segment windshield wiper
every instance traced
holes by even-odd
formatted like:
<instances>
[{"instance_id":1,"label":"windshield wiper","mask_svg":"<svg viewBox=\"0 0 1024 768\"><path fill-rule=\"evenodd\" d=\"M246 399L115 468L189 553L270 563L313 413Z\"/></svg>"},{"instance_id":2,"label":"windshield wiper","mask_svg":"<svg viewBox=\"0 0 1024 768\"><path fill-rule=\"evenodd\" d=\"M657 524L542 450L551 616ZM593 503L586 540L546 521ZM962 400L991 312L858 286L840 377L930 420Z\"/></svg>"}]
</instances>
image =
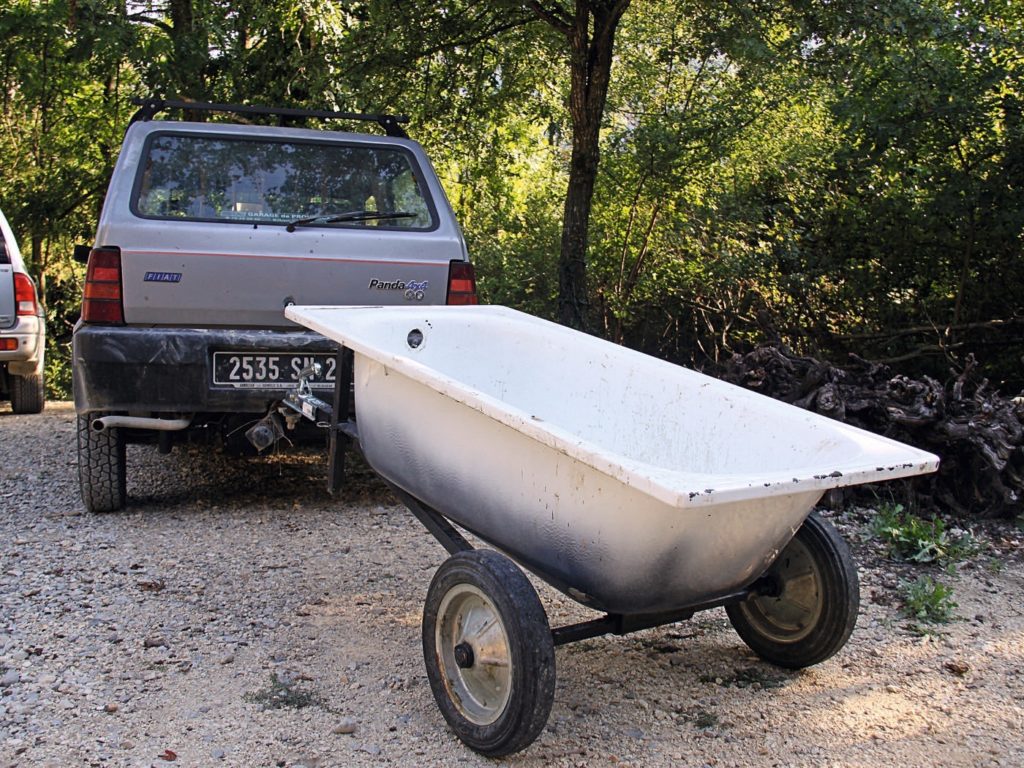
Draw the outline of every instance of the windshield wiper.
<instances>
[{"instance_id":1,"label":"windshield wiper","mask_svg":"<svg viewBox=\"0 0 1024 768\"><path fill-rule=\"evenodd\" d=\"M297 227L320 223L337 223L408 218L415 218L419 214L412 212L399 211L389 213L366 210L357 210L336 214L322 214L293 221L286 225L286 231L294 232Z\"/></svg>"},{"instance_id":2,"label":"windshield wiper","mask_svg":"<svg viewBox=\"0 0 1024 768\"><path fill-rule=\"evenodd\" d=\"M290 232L294 232L297 227L318 223L324 223L328 221L331 216L336 214L321 214L319 215L299 219L292 221L286 225L286 231Z\"/></svg>"},{"instance_id":3,"label":"windshield wiper","mask_svg":"<svg viewBox=\"0 0 1024 768\"><path fill-rule=\"evenodd\" d=\"M414 218L419 214L411 212L399 211L387 213L383 212L365 210L361 211L354 211L327 218L325 223L335 223L374 220L382 220L406 218Z\"/></svg>"}]
</instances>

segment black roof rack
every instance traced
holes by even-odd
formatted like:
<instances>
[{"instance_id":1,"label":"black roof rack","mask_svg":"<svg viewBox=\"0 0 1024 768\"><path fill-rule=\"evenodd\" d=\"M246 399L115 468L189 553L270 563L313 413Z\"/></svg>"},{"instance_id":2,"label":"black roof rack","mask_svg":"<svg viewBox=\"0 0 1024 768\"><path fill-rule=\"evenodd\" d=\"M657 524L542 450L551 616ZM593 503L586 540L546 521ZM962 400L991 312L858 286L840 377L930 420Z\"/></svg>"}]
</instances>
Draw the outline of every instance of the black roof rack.
<instances>
[{"instance_id":1,"label":"black roof rack","mask_svg":"<svg viewBox=\"0 0 1024 768\"><path fill-rule=\"evenodd\" d=\"M161 111L177 109L199 111L277 116L282 125L290 118L316 118L375 122L382 127L388 136L400 138L410 138L401 125L409 122L408 116L379 114L338 112L331 111L229 104L153 99L136 99L131 102L140 106L129 122L148 121Z\"/></svg>"}]
</instances>

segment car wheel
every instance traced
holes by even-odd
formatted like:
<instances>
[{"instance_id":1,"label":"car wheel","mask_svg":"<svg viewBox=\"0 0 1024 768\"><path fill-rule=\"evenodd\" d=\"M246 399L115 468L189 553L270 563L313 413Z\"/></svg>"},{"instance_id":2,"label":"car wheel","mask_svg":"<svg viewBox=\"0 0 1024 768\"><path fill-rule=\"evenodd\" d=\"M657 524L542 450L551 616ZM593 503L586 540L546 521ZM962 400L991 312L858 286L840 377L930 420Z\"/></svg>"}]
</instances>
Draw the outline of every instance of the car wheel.
<instances>
[{"instance_id":1,"label":"car wheel","mask_svg":"<svg viewBox=\"0 0 1024 768\"><path fill-rule=\"evenodd\" d=\"M78 416L77 422L78 444L78 465L81 496L87 511L96 513L115 511L123 508L126 503L126 447L123 434L120 429L114 428L98 431L92 427L94 415Z\"/></svg>"},{"instance_id":2,"label":"car wheel","mask_svg":"<svg viewBox=\"0 0 1024 768\"><path fill-rule=\"evenodd\" d=\"M11 376L11 405L13 413L22 414L36 414L41 412L45 405L45 386L42 372L23 376L15 375Z\"/></svg>"}]
</instances>

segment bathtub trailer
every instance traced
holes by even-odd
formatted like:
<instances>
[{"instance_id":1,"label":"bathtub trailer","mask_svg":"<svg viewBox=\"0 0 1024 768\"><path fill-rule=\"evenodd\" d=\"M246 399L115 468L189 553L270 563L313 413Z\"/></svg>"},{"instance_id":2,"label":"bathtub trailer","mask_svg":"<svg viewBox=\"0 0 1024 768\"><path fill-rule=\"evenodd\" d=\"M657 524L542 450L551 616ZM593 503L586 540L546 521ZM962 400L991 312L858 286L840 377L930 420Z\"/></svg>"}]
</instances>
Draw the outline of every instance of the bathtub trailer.
<instances>
[{"instance_id":1,"label":"bathtub trailer","mask_svg":"<svg viewBox=\"0 0 1024 768\"><path fill-rule=\"evenodd\" d=\"M437 569L428 589L422 623L423 660L438 707L458 738L478 752L497 757L526 748L544 729L555 694L555 647L587 638L630 632L685 620L699 611L723 606L739 637L764 660L793 670L822 662L844 647L857 619L859 587L855 564L840 534L811 510L826 489L935 471L936 456L578 332L502 307L291 307L285 316L339 343L337 382L329 404L303 382L281 405L330 429L330 489L342 486L345 450L356 448L451 556ZM552 629L537 594L521 567L602 615L590 621ZM473 548L460 528L503 552Z\"/></svg>"}]
</instances>

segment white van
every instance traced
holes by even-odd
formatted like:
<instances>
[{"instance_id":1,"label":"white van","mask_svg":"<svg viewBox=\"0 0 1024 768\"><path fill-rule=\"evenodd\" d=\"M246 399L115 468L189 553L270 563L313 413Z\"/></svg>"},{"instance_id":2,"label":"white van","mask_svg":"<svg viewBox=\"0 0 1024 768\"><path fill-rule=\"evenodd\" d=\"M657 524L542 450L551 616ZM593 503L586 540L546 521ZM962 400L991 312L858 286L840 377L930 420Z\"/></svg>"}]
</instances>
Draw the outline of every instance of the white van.
<instances>
[{"instance_id":1,"label":"white van","mask_svg":"<svg viewBox=\"0 0 1024 768\"><path fill-rule=\"evenodd\" d=\"M0 210L0 398L9 399L14 413L31 414L42 412L45 403L44 360L45 346L45 321L43 308L39 301L36 286L26 270L15 238L6 218Z\"/></svg>"}]
</instances>

